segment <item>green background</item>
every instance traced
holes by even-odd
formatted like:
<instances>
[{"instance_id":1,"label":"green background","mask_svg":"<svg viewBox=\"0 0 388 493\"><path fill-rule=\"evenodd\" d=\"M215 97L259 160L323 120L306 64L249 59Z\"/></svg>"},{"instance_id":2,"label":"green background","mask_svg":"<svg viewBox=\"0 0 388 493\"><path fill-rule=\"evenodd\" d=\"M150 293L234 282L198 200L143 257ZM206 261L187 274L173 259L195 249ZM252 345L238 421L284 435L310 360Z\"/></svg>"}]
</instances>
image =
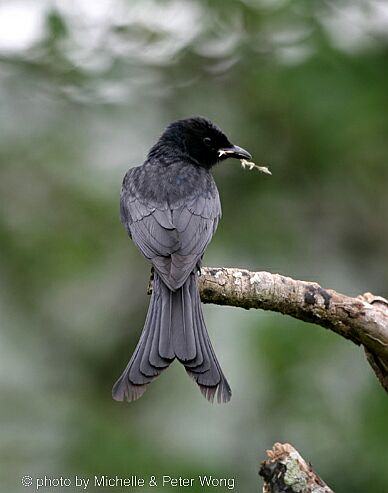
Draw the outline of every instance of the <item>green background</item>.
<instances>
[{"instance_id":1,"label":"green background","mask_svg":"<svg viewBox=\"0 0 388 493\"><path fill-rule=\"evenodd\" d=\"M131 243L119 221L118 204L122 176L130 166L141 164L148 149L171 120L195 114L206 115L221 126L233 142L250 150L257 164L269 164L273 177L241 171L238 161L227 161L214 170L223 206L223 219L205 257L205 265L265 270L319 283L353 296L368 291L387 297L388 207L388 3L383 1L266 0L182 1L123 0L34 2L3 0L0 5L0 254L0 395L0 489L7 493L30 490L19 486L22 475L59 477L117 475L196 477L201 474L235 478L238 493L260 491L258 464L275 441L291 442L337 493L388 492L388 399L365 360L363 350L326 330L277 314L205 305L205 317L217 354L234 392L230 405L218 406L205 401L179 364L175 364L150 386L141 400L131 404L112 402L110 390L134 349L146 314L149 267ZM156 491L178 491L161 485ZM80 491L69 487L51 491ZM185 491L202 491L198 485Z\"/></svg>"}]
</instances>

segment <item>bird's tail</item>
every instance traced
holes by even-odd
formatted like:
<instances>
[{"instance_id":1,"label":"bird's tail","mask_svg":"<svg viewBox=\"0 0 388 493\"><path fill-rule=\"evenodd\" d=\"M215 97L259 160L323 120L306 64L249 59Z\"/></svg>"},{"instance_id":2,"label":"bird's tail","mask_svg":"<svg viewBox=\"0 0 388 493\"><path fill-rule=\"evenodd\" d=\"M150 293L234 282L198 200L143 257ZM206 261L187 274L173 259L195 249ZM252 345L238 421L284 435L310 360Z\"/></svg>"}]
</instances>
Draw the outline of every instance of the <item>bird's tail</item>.
<instances>
[{"instance_id":1,"label":"bird's tail","mask_svg":"<svg viewBox=\"0 0 388 493\"><path fill-rule=\"evenodd\" d=\"M159 275L155 272L152 295L145 324L138 344L132 357L124 371L114 386L112 393L114 399L120 401L125 400L132 401L140 398L145 391L147 385L159 375L176 358L184 365L187 372L197 383L202 393L209 401L213 401L217 393L217 402L228 402L231 397L231 390L218 362L210 341L203 317L196 275L192 273L183 286L174 292L165 285Z\"/></svg>"}]
</instances>

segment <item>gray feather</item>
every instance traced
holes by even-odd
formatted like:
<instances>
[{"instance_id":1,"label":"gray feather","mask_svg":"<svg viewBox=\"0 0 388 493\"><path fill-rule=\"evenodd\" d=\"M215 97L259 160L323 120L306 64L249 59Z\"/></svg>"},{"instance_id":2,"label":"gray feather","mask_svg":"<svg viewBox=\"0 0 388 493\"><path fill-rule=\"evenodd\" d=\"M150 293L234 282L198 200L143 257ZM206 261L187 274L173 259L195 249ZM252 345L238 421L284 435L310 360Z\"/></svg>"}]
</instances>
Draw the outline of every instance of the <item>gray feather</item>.
<instances>
[{"instance_id":1,"label":"gray feather","mask_svg":"<svg viewBox=\"0 0 388 493\"><path fill-rule=\"evenodd\" d=\"M154 173L156 169L143 167L130 169L124 180L120 206L121 220L130 236L146 258L151 261L155 269L153 292L143 331L132 358L113 388L113 397L118 400L135 400L144 393L148 385L176 358L184 364L187 372L199 386L203 395L212 402L216 395L218 402L227 402L231 396L230 388L223 374L212 347L203 318L196 273L199 268L203 255L217 227L221 212L219 196L213 179L208 171L203 169L194 170L202 187L194 180L192 191L184 196L175 195L171 200L158 201L153 190L147 188L146 172ZM179 179L184 181L184 174Z\"/></svg>"}]
</instances>

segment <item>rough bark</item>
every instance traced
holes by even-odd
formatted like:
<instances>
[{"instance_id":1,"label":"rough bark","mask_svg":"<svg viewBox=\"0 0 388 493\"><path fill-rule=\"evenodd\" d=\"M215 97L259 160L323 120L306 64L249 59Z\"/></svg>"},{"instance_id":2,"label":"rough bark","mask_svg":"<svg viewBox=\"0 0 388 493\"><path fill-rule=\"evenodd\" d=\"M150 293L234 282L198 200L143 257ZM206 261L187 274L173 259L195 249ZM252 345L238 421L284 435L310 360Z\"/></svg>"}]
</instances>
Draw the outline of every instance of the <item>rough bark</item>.
<instances>
[{"instance_id":1,"label":"rough bark","mask_svg":"<svg viewBox=\"0 0 388 493\"><path fill-rule=\"evenodd\" d=\"M315 282L302 281L266 272L251 272L243 269L233 268L218 268L202 267L199 282L202 302L233 306L248 309L252 308L276 311L327 328L358 345L363 346L367 359L384 389L388 392L388 301L381 297L366 293L355 298L341 294L331 289L325 289Z\"/></svg>"},{"instance_id":2,"label":"rough bark","mask_svg":"<svg viewBox=\"0 0 388 493\"><path fill-rule=\"evenodd\" d=\"M261 463L259 474L264 480L263 493L334 493L313 470L310 464L307 464L295 448L288 444L275 443L272 449L267 451L268 459Z\"/></svg>"}]
</instances>

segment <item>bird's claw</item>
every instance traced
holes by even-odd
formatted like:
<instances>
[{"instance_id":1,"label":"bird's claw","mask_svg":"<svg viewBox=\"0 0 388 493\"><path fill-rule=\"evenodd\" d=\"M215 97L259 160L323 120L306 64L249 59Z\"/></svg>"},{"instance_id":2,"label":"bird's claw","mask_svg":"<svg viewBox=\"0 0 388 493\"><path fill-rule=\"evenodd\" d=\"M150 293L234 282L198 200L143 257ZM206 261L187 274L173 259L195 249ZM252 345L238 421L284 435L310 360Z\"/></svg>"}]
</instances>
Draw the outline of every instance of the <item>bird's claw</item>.
<instances>
[{"instance_id":1,"label":"bird's claw","mask_svg":"<svg viewBox=\"0 0 388 493\"><path fill-rule=\"evenodd\" d=\"M154 272L154 267L151 268L151 269L149 282L147 288L147 295L151 295L153 291Z\"/></svg>"}]
</instances>

